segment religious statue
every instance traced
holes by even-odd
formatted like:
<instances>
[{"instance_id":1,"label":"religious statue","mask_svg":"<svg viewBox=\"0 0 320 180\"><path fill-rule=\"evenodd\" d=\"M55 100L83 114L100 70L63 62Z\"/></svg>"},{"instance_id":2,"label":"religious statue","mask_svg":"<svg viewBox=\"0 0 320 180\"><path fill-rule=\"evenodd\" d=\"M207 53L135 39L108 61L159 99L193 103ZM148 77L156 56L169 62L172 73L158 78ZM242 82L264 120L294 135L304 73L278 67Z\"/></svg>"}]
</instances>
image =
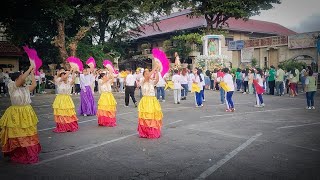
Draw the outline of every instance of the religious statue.
<instances>
[{"instance_id":1,"label":"religious statue","mask_svg":"<svg viewBox=\"0 0 320 180\"><path fill-rule=\"evenodd\" d=\"M177 52L176 51L174 55L175 57L175 68L177 68L177 69L181 67L181 64L179 56Z\"/></svg>"},{"instance_id":2,"label":"religious statue","mask_svg":"<svg viewBox=\"0 0 320 180\"><path fill-rule=\"evenodd\" d=\"M216 47L217 45L215 39L210 39L208 44L209 56L214 56L216 53Z\"/></svg>"}]
</instances>

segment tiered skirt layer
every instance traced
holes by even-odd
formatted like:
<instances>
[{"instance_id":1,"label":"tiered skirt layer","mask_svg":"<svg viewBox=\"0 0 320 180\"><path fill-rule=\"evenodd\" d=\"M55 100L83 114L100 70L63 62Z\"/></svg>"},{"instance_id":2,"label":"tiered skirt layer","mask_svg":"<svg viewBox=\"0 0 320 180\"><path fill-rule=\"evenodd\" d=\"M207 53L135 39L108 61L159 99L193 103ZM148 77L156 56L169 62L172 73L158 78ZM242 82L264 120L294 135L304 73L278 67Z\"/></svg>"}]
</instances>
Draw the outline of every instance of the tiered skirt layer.
<instances>
[{"instance_id":1,"label":"tiered skirt layer","mask_svg":"<svg viewBox=\"0 0 320 180\"><path fill-rule=\"evenodd\" d=\"M116 107L117 103L112 93L110 92L103 92L100 97L98 103L97 117L98 119L98 125L101 126L113 127L117 125L116 122Z\"/></svg>"},{"instance_id":2,"label":"tiered skirt layer","mask_svg":"<svg viewBox=\"0 0 320 180\"><path fill-rule=\"evenodd\" d=\"M33 109L30 105L25 105L17 106L13 105L8 108L3 115L0 120L1 136L2 152L3 152L5 156L9 156L12 161L18 163L27 164L32 163L36 163L40 160L38 156L41 150L41 148L37 132L37 127L38 119Z\"/></svg>"},{"instance_id":3,"label":"tiered skirt layer","mask_svg":"<svg viewBox=\"0 0 320 180\"><path fill-rule=\"evenodd\" d=\"M66 132L74 132L78 130L78 119L76 116L75 107L70 95L64 94L58 94L55 99L53 105L54 115L54 119L56 123L56 127L53 131L59 133Z\"/></svg>"},{"instance_id":4,"label":"tiered skirt layer","mask_svg":"<svg viewBox=\"0 0 320 180\"><path fill-rule=\"evenodd\" d=\"M159 138L161 135L162 121L163 115L162 113L160 104L156 97L152 96L143 96L139 103L138 108L138 128L139 136L143 138Z\"/></svg>"}]
</instances>

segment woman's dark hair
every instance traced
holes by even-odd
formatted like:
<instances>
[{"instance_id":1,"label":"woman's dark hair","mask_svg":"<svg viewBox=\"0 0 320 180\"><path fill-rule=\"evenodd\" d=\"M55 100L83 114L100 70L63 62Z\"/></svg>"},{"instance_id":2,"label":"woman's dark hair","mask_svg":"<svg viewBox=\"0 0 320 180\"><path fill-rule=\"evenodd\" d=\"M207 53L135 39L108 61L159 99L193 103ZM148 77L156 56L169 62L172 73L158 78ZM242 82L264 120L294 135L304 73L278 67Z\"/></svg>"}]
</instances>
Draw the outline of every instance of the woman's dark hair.
<instances>
[{"instance_id":1,"label":"woman's dark hair","mask_svg":"<svg viewBox=\"0 0 320 180\"><path fill-rule=\"evenodd\" d=\"M174 71L175 74L178 74L178 70L176 68Z\"/></svg>"},{"instance_id":2,"label":"woman's dark hair","mask_svg":"<svg viewBox=\"0 0 320 180\"><path fill-rule=\"evenodd\" d=\"M261 74L260 75L262 78L264 74L262 70L262 69L258 68L257 70L257 74Z\"/></svg>"},{"instance_id":3,"label":"woman's dark hair","mask_svg":"<svg viewBox=\"0 0 320 180\"><path fill-rule=\"evenodd\" d=\"M218 70L215 68L213 72L216 73L217 73Z\"/></svg>"},{"instance_id":4,"label":"woman's dark hair","mask_svg":"<svg viewBox=\"0 0 320 180\"><path fill-rule=\"evenodd\" d=\"M301 66L303 67L301 68L306 69L306 66L304 65Z\"/></svg>"},{"instance_id":5,"label":"woman's dark hair","mask_svg":"<svg viewBox=\"0 0 320 180\"><path fill-rule=\"evenodd\" d=\"M312 70L311 66L307 66L307 71L312 71Z\"/></svg>"},{"instance_id":6,"label":"woman's dark hair","mask_svg":"<svg viewBox=\"0 0 320 180\"><path fill-rule=\"evenodd\" d=\"M13 72L15 73L10 73L9 76L13 82L14 81L21 75L21 72Z\"/></svg>"},{"instance_id":7,"label":"woman's dark hair","mask_svg":"<svg viewBox=\"0 0 320 180\"><path fill-rule=\"evenodd\" d=\"M60 73L59 77L63 76L62 75L62 74L66 74L66 72L61 72L63 73Z\"/></svg>"},{"instance_id":8,"label":"woman's dark hair","mask_svg":"<svg viewBox=\"0 0 320 180\"><path fill-rule=\"evenodd\" d=\"M241 69L239 68L237 68L237 72L241 72ZM225 69L225 68L224 67L224 69Z\"/></svg>"},{"instance_id":9,"label":"woman's dark hair","mask_svg":"<svg viewBox=\"0 0 320 180\"><path fill-rule=\"evenodd\" d=\"M311 70L309 70L308 73L309 76L312 76L313 75L313 71Z\"/></svg>"},{"instance_id":10,"label":"woman's dark hair","mask_svg":"<svg viewBox=\"0 0 320 180\"><path fill-rule=\"evenodd\" d=\"M224 73L228 73L229 71L229 69L228 68L224 68L223 71ZM240 70L240 68L237 69ZM241 71L236 71L239 72Z\"/></svg>"},{"instance_id":11,"label":"woman's dark hair","mask_svg":"<svg viewBox=\"0 0 320 180\"><path fill-rule=\"evenodd\" d=\"M105 77L105 73L100 73L99 77L97 78L99 79L103 78L104 75Z\"/></svg>"},{"instance_id":12,"label":"woman's dark hair","mask_svg":"<svg viewBox=\"0 0 320 180\"><path fill-rule=\"evenodd\" d=\"M205 76L210 76L210 74L211 74L209 70L207 70L205 74L207 75Z\"/></svg>"},{"instance_id":13,"label":"woman's dark hair","mask_svg":"<svg viewBox=\"0 0 320 180\"><path fill-rule=\"evenodd\" d=\"M297 75L295 71L295 68L293 68L292 67L291 72L293 75L294 76L296 76Z\"/></svg>"},{"instance_id":14,"label":"woman's dark hair","mask_svg":"<svg viewBox=\"0 0 320 180\"><path fill-rule=\"evenodd\" d=\"M86 63L84 66L84 69L86 69L90 68L90 65L89 67Z\"/></svg>"},{"instance_id":15,"label":"woman's dark hair","mask_svg":"<svg viewBox=\"0 0 320 180\"><path fill-rule=\"evenodd\" d=\"M199 77L201 83L203 80L200 74L201 74L200 68L199 70L198 68L197 74Z\"/></svg>"},{"instance_id":16,"label":"woman's dark hair","mask_svg":"<svg viewBox=\"0 0 320 180\"><path fill-rule=\"evenodd\" d=\"M245 70L244 74L245 72L245 76L248 76L249 72L250 69L246 69L248 70Z\"/></svg>"}]
</instances>

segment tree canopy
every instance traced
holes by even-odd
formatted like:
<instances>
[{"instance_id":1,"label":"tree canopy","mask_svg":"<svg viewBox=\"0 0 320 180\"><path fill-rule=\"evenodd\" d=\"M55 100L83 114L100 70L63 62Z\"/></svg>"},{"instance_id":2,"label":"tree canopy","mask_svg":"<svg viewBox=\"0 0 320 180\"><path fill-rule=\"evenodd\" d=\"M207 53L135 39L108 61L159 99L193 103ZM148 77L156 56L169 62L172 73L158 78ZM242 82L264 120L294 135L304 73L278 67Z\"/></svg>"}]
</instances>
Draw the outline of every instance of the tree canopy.
<instances>
[{"instance_id":1,"label":"tree canopy","mask_svg":"<svg viewBox=\"0 0 320 180\"><path fill-rule=\"evenodd\" d=\"M280 0L236 0L232 1L226 0L145 0L138 1L134 0L93 0L89 1L81 0L24 0L16 1L4 0L2 3L3 9L0 13L0 22L5 28L9 39L14 43L20 46L26 44L36 48L43 59L45 64L54 62L59 63L64 62L68 56L80 56L84 60L91 56L102 60L104 56L108 58L108 54L117 54L123 57L129 52L130 38L142 29L136 27L140 27L144 24L155 25L157 24L145 22L157 22L160 16L168 14L175 8L187 8L191 10L190 16L204 16L207 22L207 30L218 29L227 25L228 18L242 19L246 19L254 15L259 14L261 10L266 10L272 8L274 3L280 3ZM182 47L182 43L186 41L199 41L198 36L189 35L185 36L176 37L177 48ZM77 51L80 47L81 52ZM184 54L188 54L187 50Z\"/></svg>"},{"instance_id":2,"label":"tree canopy","mask_svg":"<svg viewBox=\"0 0 320 180\"><path fill-rule=\"evenodd\" d=\"M282 2L279 0L186 0L184 1L182 0L181 3L183 7L191 9L190 17L199 16L204 16L206 20L207 24L207 32L216 29L221 29L224 25L228 26L227 20L231 18L240 19L247 19L252 16L260 14L261 10L267 10L273 8L273 4L278 4Z\"/></svg>"}]
</instances>

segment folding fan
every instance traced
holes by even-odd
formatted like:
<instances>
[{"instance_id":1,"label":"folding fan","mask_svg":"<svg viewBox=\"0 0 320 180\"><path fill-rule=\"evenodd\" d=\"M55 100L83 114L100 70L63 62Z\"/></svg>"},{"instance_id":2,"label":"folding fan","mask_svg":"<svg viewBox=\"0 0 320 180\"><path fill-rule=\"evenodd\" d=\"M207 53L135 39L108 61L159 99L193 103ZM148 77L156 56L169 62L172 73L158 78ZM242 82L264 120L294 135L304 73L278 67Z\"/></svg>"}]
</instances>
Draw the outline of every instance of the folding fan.
<instances>
[{"instance_id":1,"label":"folding fan","mask_svg":"<svg viewBox=\"0 0 320 180\"><path fill-rule=\"evenodd\" d=\"M169 61L166 56L166 54L162 51L156 48L155 47L152 51L153 56L156 62L159 63L160 67L160 73L162 77L169 71Z\"/></svg>"}]
</instances>

